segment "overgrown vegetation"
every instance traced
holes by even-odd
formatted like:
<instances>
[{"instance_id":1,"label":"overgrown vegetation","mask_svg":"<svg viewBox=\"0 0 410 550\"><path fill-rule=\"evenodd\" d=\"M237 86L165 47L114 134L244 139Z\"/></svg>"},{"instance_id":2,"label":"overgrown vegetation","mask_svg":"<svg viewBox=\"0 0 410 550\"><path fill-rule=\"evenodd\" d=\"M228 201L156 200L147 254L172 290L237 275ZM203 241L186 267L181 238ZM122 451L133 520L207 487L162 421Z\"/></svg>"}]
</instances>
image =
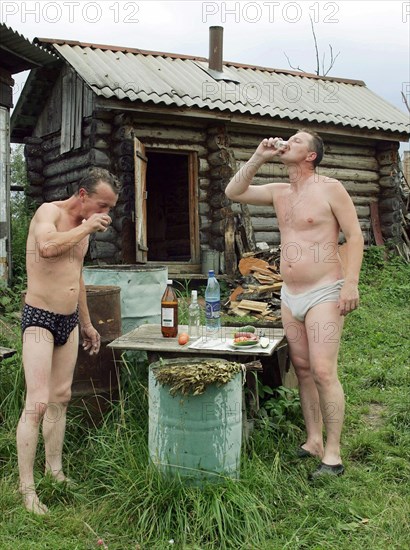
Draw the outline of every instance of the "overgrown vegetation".
<instances>
[{"instance_id":1,"label":"overgrown vegetation","mask_svg":"<svg viewBox=\"0 0 410 550\"><path fill-rule=\"evenodd\" d=\"M25 191L19 192L12 192L11 201L11 227L12 233L13 267L13 285L24 282L25 276L25 247L29 224L34 210L34 206L28 197ZM26 169L23 151L23 146L19 146L12 152L11 161L11 184L21 187L27 191L27 180Z\"/></svg>"},{"instance_id":2,"label":"overgrown vegetation","mask_svg":"<svg viewBox=\"0 0 410 550\"><path fill-rule=\"evenodd\" d=\"M21 291L25 288L26 277L25 270L25 248L29 224L34 210L34 206L28 198L25 192L12 191L10 204L11 210L11 247L13 252L12 277L12 284L11 288L7 287L4 281L0 279L0 315L4 315L16 310L19 308L20 296ZM27 182L26 169L23 151L23 146L19 146L12 150L11 159L11 185L27 189Z\"/></svg>"},{"instance_id":3,"label":"overgrown vegetation","mask_svg":"<svg viewBox=\"0 0 410 550\"><path fill-rule=\"evenodd\" d=\"M384 260L384 249L372 248L366 253L361 286L361 308L346 318L339 373L348 399L342 452L347 474L310 485L306 475L317 465L314 459L296 460L295 449L303 440L302 423L297 394L291 390L261 388L263 400L262 418L242 452L241 479L201 488L183 486L177 480L166 481L149 465L147 441L148 416L147 411L146 364L129 359L122 372L121 400L110 408L99 427L87 421L87 413L74 406L70 411L65 448L66 473L78 483L73 487L59 485L42 476L43 458L40 448L36 464L36 473L39 493L52 512L45 518L33 517L22 509L17 490L15 429L23 397L20 333L12 317L0 325L2 338L19 351L17 355L0 363L0 464L2 480L0 487L0 547L7 550L88 549L107 546L110 550L141 549L159 550L171 548L187 550L230 549L262 550L293 549L347 550L353 548L371 548L377 550L408 548L408 519L410 515L409 461L410 439L409 391L410 387L410 267L398 259Z\"/></svg>"}]
</instances>

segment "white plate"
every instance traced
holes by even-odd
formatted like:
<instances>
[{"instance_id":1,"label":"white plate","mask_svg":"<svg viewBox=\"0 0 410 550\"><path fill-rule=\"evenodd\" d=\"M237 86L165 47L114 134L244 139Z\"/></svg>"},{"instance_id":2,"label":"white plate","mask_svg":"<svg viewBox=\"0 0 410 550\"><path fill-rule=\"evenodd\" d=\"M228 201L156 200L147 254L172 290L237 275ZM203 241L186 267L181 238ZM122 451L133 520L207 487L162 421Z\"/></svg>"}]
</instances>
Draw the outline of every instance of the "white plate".
<instances>
[{"instance_id":1,"label":"white plate","mask_svg":"<svg viewBox=\"0 0 410 550\"><path fill-rule=\"evenodd\" d=\"M252 344L243 345L234 343L228 345L236 349L246 349L254 347L258 345L259 345L259 341Z\"/></svg>"}]
</instances>

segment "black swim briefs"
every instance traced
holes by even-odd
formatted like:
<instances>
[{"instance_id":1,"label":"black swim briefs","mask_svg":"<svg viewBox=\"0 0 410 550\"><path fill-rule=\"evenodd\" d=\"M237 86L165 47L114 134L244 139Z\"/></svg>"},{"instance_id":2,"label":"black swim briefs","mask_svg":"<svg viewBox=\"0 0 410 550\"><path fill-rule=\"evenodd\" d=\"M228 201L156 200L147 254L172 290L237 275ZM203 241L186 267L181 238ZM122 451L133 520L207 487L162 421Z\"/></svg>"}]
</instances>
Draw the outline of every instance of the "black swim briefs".
<instances>
[{"instance_id":1,"label":"black swim briefs","mask_svg":"<svg viewBox=\"0 0 410 550\"><path fill-rule=\"evenodd\" d=\"M78 306L74 313L67 315L59 314L38 308L25 304L22 314L21 325L22 335L27 328L34 326L43 328L51 332L54 338L54 344L57 346L61 346L65 344L74 328L78 325L79 321Z\"/></svg>"}]
</instances>

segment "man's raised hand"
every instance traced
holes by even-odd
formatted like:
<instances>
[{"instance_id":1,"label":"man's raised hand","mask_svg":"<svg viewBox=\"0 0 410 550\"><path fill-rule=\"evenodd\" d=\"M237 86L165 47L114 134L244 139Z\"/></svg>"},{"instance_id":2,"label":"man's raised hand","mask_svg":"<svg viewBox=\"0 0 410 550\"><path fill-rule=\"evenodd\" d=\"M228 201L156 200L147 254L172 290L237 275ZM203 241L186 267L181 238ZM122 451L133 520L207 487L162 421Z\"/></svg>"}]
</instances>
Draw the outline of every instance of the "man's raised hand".
<instances>
[{"instance_id":1,"label":"man's raised hand","mask_svg":"<svg viewBox=\"0 0 410 550\"><path fill-rule=\"evenodd\" d=\"M83 222L85 224L89 227L90 233L101 232L106 230L112 221L108 214L100 213L96 213L91 215L88 219Z\"/></svg>"},{"instance_id":2,"label":"man's raised hand","mask_svg":"<svg viewBox=\"0 0 410 550\"><path fill-rule=\"evenodd\" d=\"M273 138L274 137L264 138L255 151L255 155L260 156L265 163L270 160L274 157L279 155L283 152L283 148L278 148L274 145L282 138L277 137Z\"/></svg>"}]
</instances>

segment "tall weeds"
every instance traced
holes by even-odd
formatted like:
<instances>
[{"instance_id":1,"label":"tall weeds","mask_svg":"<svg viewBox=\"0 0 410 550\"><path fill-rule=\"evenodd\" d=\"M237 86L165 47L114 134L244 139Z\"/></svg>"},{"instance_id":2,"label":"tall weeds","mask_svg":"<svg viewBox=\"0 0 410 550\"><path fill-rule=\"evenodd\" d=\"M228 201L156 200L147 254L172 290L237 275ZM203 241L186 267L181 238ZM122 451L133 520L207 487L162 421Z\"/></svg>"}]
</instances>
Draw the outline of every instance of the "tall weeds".
<instances>
[{"instance_id":1,"label":"tall weeds","mask_svg":"<svg viewBox=\"0 0 410 550\"><path fill-rule=\"evenodd\" d=\"M408 547L408 518L410 514L409 472L410 308L406 295L410 278L410 267L399 260L386 261L377 248L367 254L361 286L362 308L347 317L340 357L340 375L347 401L342 453L346 469L345 476L311 486L306 475L317 465L314 459L296 460L295 450L303 438L301 414L297 410L297 396L284 391L265 395L270 404L247 444L243 446L240 479L200 487L183 485L178 479L165 479L150 465L147 438L148 427L147 366L143 356L123 354L120 399L111 406L100 424L90 422L88 412L72 407L69 413L64 452L65 471L76 482L76 486L61 486L43 477L44 459L40 447L35 467L38 492L51 511L47 519L33 518L22 509L17 490L15 431L24 392L18 327L4 329L2 337L19 352L0 364L0 548L7 550L42 550L49 548L63 550L84 550L98 547L98 540L111 550L170 550L217 550L222 549L261 550L304 549L349 550L353 548L391 549L396 550Z\"/></svg>"}]
</instances>

